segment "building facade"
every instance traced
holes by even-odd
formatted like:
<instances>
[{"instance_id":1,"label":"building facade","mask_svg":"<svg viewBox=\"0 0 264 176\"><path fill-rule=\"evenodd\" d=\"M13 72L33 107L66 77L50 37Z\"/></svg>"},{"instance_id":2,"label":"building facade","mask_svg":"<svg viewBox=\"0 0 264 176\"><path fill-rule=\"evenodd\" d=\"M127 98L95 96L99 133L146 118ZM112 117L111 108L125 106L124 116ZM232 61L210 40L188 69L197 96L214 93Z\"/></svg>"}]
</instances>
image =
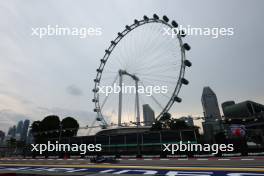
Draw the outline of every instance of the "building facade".
<instances>
[{"instance_id":1,"label":"building facade","mask_svg":"<svg viewBox=\"0 0 264 176\"><path fill-rule=\"evenodd\" d=\"M201 100L204 114L204 122L202 123L203 127L204 135L205 138L208 142L213 143L215 139L214 138L215 135L223 130L222 124L222 120L219 108L217 97L213 90L209 87L204 87Z\"/></svg>"},{"instance_id":2,"label":"building facade","mask_svg":"<svg viewBox=\"0 0 264 176\"><path fill-rule=\"evenodd\" d=\"M145 126L151 126L155 120L155 113L152 109L148 104L144 104L143 107L143 117Z\"/></svg>"}]
</instances>

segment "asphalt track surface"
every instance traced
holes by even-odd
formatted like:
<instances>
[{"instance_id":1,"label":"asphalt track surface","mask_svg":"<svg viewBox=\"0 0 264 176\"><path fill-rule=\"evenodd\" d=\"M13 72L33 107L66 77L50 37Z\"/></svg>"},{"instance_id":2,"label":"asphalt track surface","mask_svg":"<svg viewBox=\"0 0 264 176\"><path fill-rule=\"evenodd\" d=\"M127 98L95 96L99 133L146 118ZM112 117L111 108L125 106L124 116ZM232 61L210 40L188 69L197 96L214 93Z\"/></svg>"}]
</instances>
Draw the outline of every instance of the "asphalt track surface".
<instances>
[{"instance_id":1,"label":"asphalt track surface","mask_svg":"<svg viewBox=\"0 0 264 176\"><path fill-rule=\"evenodd\" d=\"M150 175L167 175L171 176L175 175L188 176L201 175L199 176L219 175L238 176L242 175L249 176L249 175L264 176L264 157L246 157L244 158L205 158L187 159L183 158L173 159L159 159L155 158L139 159L128 158L119 160L119 162L115 164L104 163L100 164L95 164L91 163L86 159L30 159L12 159L4 158L0 159L0 173L23 173L26 175L32 174L57 175L136 175L134 174L143 175L141 174Z\"/></svg>"}]
</instances>

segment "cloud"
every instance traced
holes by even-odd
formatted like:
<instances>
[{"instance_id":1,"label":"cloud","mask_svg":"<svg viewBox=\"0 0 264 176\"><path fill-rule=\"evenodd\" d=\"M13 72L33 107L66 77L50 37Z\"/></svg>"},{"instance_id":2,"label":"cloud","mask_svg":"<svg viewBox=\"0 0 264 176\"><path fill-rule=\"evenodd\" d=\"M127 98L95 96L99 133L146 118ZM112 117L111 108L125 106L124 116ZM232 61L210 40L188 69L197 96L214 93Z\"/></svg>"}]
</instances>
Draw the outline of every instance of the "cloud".
<instances>
[{"instance_id":1,"label":"cloud","mask_svg":"<svg viewBox=\"0 0 264 176\"><path fill-rule=\"evenodd\" d=\"M33 102L30 100L16 93L12 92L8 90L4 90L0 89L0 95L4 95L13 99L14 99L23 104L31 105ZM0 86L1 88L1 83Z\"/></svg>"},{"instance_id":2,"label":"cloud","mask_svg":"<svg viewBox=\"0 0 264 176\"><path fill-rule=\"evenodd\" d=\"M72 84L73 85L68 86L66 89L67 92L71 95L75 96L79 96L83 95L83 93L81 89L77 86Z\"/></svg>"},{"instance_id":3,"label":"cloud","mask_svg":"<svg viewBox=\"0 0 264 176\"><path fill-rule=\"evenodd\" d=\"M64 109L59 111L63 115L69 115L82 118L84 125L90 124L90 118L94 118L95 114L75 113L76 108L84 111L93 109L94 105L91 100L93 96L92 89L94 85L93 80L96 75L96 69L104 52L109 43L126 24L133 23L134 18L141 19L143 14L152 15L154 11L159 15L165 14L172 19L177 19L178 23L184 26L190 25L194 27L235 27L235 35L228 38L213 39L202 36L190 36L183 40L189 43L194 49L186 55L193 63L193 68L186 70L186 78L192 83L180 91L180 96L185 101L172 107L171 114L202 114L202 108L200 100L203 86L211 85L217 94L219 103L231 99L237 100L254 99L258 102L264 102L263 93L264 85L262 80L264 60L262 59L263 35L263 23L258 23L263 17L262 8L264 1L257 1L253 3L248 1L237 7L237 1L222 3L217 6L209 0L203 2L191 1L185 2L179 1L167 1L157 0L154 4L151 0L142 2L138 0L130 1L115 0L110 2L106 0L98 1L82 1L78 4L74 1L63 1L63 7L59 1L49 1L34 3L17 3L17 1L2 1L0 8L0 36L1 40L0 49L0 109L10 109L17 114L8 113L4 115L0 114L0 128L5 128L10 124L16 123L21 114L29 115L34 120L42 119L47 114L51 113L46 107L51 108L53 113L58 113L51 107L59 107ZM31 28L39 27L52 26L57 24L67 27L102 27L103 36L85 38L56 36L43 39L31 36ZM120 57L128 53L131 57L138 53L133 53L138 46L130 45L132 50L125 50L125 47L130 47L128 42L120 53ZM150 46L156 46L153 39L146 44ZM175 12L175 5L189 8L180 8ZM115 61L107 63L115 67ZM131 43L136 44L137 41L131 38ZM254 32L248 33L254 25ZM98 14L98 9L105 12ZM113 105L115 100L109 99ZM161 109L154 109L156 113ZM236 13L232 13L235 7ZM144 67L138 63L138 67ZM64 112L65 109L72 112ZM245 14L245 7L248 14ZM225 10L225 15L221 14ZM45 107L39 109L35 107ZM68 15L71 11L75 12ZM207 9L202 11L199 9Z\"/></svg>"},{"instance_id":4,"label":"cloud","mask_svg":"<svg viewBox=\"0 0 264 176\"><path fill-rule=\"evenodd\" d=\"M14 125L17 125L17 122L21 120L30 119L32 118L27 115L20 113L14 112L13 110L7 109L3 109L1 110L0 111L0 130L7 132L8 128Z\"/></svg>"},{"instance_id":5,"label":"cloud","mask_svg":"<svg viewBox=\"0 0 264 176\"><path fill-rule=\"evenodd\" d=\"M83 110L72 109L68 109L56 107L51 108L41 107L37 107L38 111L39 109L40 114L42 114L43 118L48 115L54 114L59 116L61 119L67 117L67 116L71 116L77 119L78 120L85 121L87 123L91 122L95 117L96 114L95 113ZM43 119L38 119L41 120Z\"/></svg>"}]
</instances>

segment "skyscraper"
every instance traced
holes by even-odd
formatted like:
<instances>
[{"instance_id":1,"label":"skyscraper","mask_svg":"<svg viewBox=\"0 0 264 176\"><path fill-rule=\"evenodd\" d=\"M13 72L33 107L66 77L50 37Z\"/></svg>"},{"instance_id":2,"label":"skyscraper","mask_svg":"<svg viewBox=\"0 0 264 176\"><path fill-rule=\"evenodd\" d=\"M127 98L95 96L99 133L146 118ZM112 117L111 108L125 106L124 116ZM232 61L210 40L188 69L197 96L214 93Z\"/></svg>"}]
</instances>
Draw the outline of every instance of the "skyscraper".
<instances>
[{"instance_id":1,"label":"skyscraper","mask_svg":"<svg viewBox=\"0 0 264 176\"><path fill-rule=\"evenodd\" d=\"M18 122L16 132L18 134L21 136L22 136L23 126L23 121L22 120Z\"/></svg>"},{"instance_id":2,"label":"skyscraper","mask_svg":"<svg viewBox=\"0 0 264 176\"><path fill-rule=\"evenodd\" d=\"M203 110L205 118L210 119L221 119L221 116L218 103L216 94L213 91L210 87L204 87L201 100L202 102Z\"/></svg>"},{"instance_id":3,"label":"skyscraper","mask_svg":"<svg viewBox=\"0 0 264 176\"><path fill-rule=\"evenodd\" d=\"M33 137L32 130L31 128L28 132L28 134L26 142L27 144L31 144L34 143L34 138Z\"/></svg>"},{"instance_id":4,"label":"skyscraper","mask_svg":"<svg viewBox=\"0 0 264 176\"><path fill-rule=\"evenodd\" d=\"M204 122L202 123L203 127L204 134L205 140L206 140L211 143L213 143L215 140L214 136L218 133L222 131L222 125L221 116L216 95L210 87L204 87L201 100L203 108L204 116Z\"/></svg>"},{"instance_id":5,"label":"skyscraper","mask_svg":"<svg viewBox=\"0 0 264 176\"><path fill-rule=\"evenodd\" d=\"M4 132L0 130L0 146L4 140L5 136L5 133Z\"/></svg>"},{"instance_id":6,"label":"skyscraper","mask_svg":"<svg viewBox=\"0 0 264 176\"><path fill-rule=\"evenodd\" d=\"M151 126L153 123L155 119L155 114L151 107L150 108L149 104L144 104L143 107L143 117L145 126Z\"/></svg>"},{"instance_id":7,"label":"skyscraper","mask_svg":"<svg viewBox=\"0 0 264 176\"><path fill-rule=\"evenodd\" d=\"M27 139L28 130L30 121L29 121L27 118L24 122L22 131L21 140L26 141Z\"/></svg>"},{"instance_id":8,"label":"skyscraper","mask_svg":"<svg viewBox=\"0 0 264 176\"><path fill-rule=\"evenodd\" d=\"M16 134L16 126L15 125L11 127L10 127L8 131L8 135L11 137L15 138Z\"/></svg>"}]
</instances>

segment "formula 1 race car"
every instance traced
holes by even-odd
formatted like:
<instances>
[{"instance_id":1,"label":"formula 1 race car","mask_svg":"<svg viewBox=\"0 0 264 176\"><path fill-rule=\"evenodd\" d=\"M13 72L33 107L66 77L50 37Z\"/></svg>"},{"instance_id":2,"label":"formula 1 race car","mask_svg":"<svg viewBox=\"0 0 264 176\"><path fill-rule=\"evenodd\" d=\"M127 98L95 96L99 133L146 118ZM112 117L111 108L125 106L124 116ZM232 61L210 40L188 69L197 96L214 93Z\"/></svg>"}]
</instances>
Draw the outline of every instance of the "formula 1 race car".
<instances>
[{"instance_id":1,"label":"formula 1 race car","mask_svg":"<svg viewBox=\"0 0 264 176\"><path fill-rule=\"evenodd\" d=\"M91 163L116 163L119 161L115 158L117 157L107 157L101 156L97 156L95 157L91 157L90 160Z\"/></svg>"}]
</instances>

